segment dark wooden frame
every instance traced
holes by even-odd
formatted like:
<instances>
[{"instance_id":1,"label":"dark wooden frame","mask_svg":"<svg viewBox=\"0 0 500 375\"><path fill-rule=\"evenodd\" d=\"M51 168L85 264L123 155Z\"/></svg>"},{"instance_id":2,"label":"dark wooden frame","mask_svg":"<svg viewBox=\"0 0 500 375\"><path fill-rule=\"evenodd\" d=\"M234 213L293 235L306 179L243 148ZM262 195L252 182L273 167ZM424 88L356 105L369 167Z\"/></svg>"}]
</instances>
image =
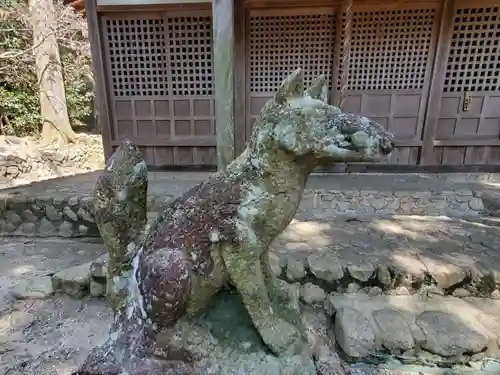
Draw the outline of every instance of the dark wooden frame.
<instances>
[{"instance_id":1,"label":"dark wooden frame","mask_svg":"<svg viewBox=\"0 0 500 375\"><path fill-rule=\"evenodd\" d=\"M458 3L465 4L465 0L440 0L440 7L436 15L437 19L433 36L433 47L431 51L430 63L426 70L426 85L422 100L424 116L419 139L398 140L396 145L403 146L420 147L420 154L416 165L348 165L337 168L337 171L402 171L423 170L432 172L447 171L500 171L500 165L435 165L433 153L435 147L491 146L500 147L500 139L474 138L463 138L439 140L436 136L446 66L450 48L449 41L451 36L454 12ZM246 38L246 26L247 12L249 8L256 9L276 8L332 6L339 8L338 15L342 15L342 0L314 0L306 5L298 0L287 1L283 0L232 0L234 9L232 17L234 30L232 71L233 75L233 104L234 123L230 140L226 136L207 137L200 139L194 144L187 139L183 140L157 142L151 141L153 145L219 145L231 142L234 146L233 158L243 151L245 144L247 120L246 111L247 92L246 55L247 51ZM93 68L95 73L96 95L95 103L98 115L98 125L102 131L105 156L109 157L117 142L112 142L109 93L105 84L106 72L99 19L99 12L111 12L160 11L194 9L198 6L193 4L139 5L129 6L97 6L96 0L86 0L86 12L93 58ZM330 95L332 103L338 104L339 97L336 87L339 73L340 35L342 16L337 18L337 32L335 36L335 61L333 61L333 83ZM371 5L375 2L383 8L388 6L385 0L354 0L357 6ZM500 0L481 1L481 3L500 6ZM428 0L400 0L409 3L428 3ZM211 6L206 2L199 2L199 9L206 9ZM471 2L471 6L476 6L476 2Z\"/></svg>"},{"instance_id":2,"label":"dark wooden frame","mask_svg":"<svg viewBox=\"0 0 500 375\"><path fill-rule=\"evenodd\" d=\"M102 37L99 24L96 0L86 0L86 16L88 24L89 41L91 46L92 61L95 78L94 80L95 90L95 104L97 111L97 124L101 132L105 158L109 158L113 151L111 140L111 125L109 105L109 94L105 85L106 79L103 57L104 55L102 45Z\"/></svg>"},{"instance_id":3,"label":"dark wooden frame","mask_svg":"<svg viewBox=\"0 0 500 375\"><path fill-rule=\"evenodd\" d=\"M455 6L455 0L442 0L442 4L438 38L437 45L437 49L434 58L434 63L432 69L432 74L430 78L430 92L428 97L425 120L424 121L423 144L421 158L421 165L432 164L433 156L433 151L438 121L438 115L440 108L441 96L445 79L445 73L449 48L449 40L451 35L453 18L453 14Z\"/></svg>"}]
</instances>

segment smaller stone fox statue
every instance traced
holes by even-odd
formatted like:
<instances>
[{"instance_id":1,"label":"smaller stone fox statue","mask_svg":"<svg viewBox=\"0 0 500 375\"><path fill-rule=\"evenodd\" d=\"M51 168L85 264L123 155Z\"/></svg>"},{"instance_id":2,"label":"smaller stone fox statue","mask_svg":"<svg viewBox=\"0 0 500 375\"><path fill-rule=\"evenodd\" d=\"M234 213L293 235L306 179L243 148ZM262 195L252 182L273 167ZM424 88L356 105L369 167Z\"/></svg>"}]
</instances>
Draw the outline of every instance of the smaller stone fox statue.
<instances>
[{"instance_id":1,"label":"smaller stone fox statue","mask_svg":"<svg viewBox=\"0 0 500 375\"><path fill-rule=\"evenodd\" d=\"M298 69L285 79L274 96L264 106L254 126L252 137L243 153L228 166L168 204L164 213L146 230L147 171L145 163L137 147L125 140L109 160L96 185L94 193L95 218L109 255L108 295L116 317L107 341L94 348L75 375L193 375L190 352L182 348L166 347L161 358L155 355L155 338L160 331L168 331L181 316L199 311L226 283L230 283L239 294L254 326L267 346L278 356L289 356L307 352L307 337L297 309L290 303L286 293L279 287L269 267L268 250L271 243L287 226L296 214L309 175L319 164L348 161L373 161L389 154L394 149L394 137L381 126L365 117L343 113L337 108L326 103L327 86L324 77L318 77L306 91L302 70Z\"/></svg>"}]
</instances>

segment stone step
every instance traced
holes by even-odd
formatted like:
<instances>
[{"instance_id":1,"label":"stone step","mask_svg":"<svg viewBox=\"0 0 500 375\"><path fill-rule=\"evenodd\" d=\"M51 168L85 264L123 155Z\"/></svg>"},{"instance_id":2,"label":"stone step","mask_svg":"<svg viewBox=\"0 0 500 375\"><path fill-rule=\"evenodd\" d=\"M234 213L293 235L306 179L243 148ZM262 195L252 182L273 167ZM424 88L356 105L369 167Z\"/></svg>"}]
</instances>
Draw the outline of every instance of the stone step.
<instances>
[{"instance_id":1,"label":"stone step","mask_svg":"<svg viewBox=\"0 0 500 375\"><path fill-rule=\"evenodd\" d=\"M376 366L369 365L361 363L357 363L350 366L349 371L349 375L497 375L500 373L498 361L488 361L482 370L480 370L464 366L458 366L455 368L448 368L427 366L415 365L404 365L395 363L389 364L383 364Z\"/></svg>"},{"instance_id":2,"label":"stone step","mask_svg":"<svg viewBox=\"0 0 500 375\"><path fill-rule=\"evenodd\" d=\"M354 364L349 367L349 374L352 375L498 375L500 371L498 362L489 360L485 362L482 370L475 369L467 366L455 366L455 368L414 365L405 365L396 363L388 364L381 364L376 366L359 363Z\"/></svg>"},{"instance_id":3,"label":"stone step","mask_svg":"<svg viewBox=\"0 0 500 375\"><path fill-rule=\"evenodd\" d=\"M371 295L389 294L396 295L418 294L425 295L453 295L459 297L471 296L500 298L500 228L496 220L473 218L459 218L424 216L397 215L382 217L375 216L353 219L305 220L295 219L273 243L271 262L275 273L281 278L292 283L300 283L304 290L304 298L321 302L321 296L332 292L343 293L352 293L361 289Z\"/></svg>"},{"instance_id":4,"label":"stone step","mask_svg":"<svg viewBox=\"0 0 500 375\"><path fill-rule=\"evenodd\" d=\"M450 296L370 296L363 293L344 295L329 294L325 302L326 312L334 318L334 326L335 340L347 358L363 362L370 361L389 362L393 365L409 364L426 365L434 365L474 370L500 369L500 301L483 298L469 297L461 299Z\"/></svg>"}]
</instances>

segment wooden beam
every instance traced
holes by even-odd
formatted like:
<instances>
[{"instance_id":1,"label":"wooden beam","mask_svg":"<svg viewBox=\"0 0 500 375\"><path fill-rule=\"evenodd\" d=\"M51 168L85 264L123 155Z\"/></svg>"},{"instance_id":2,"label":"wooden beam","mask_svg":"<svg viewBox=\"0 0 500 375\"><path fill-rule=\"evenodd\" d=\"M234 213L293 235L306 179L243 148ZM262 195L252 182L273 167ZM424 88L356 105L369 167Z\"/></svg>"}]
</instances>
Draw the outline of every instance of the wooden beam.
<instances>
[{"instance_id":1,"label":"wooden beam","mask_svg":"<svg viewBox=\"0 0 500 375\"><path fill-rule=\"evenodd\" d=\"M455 6L455 0L443 0L440 25L438 37L436 44L437 48L434 58L433 70L431 77L430 92L427 102L427 110L424 122L422 155L420 164L433 164L434 154L433 150L435 137L437 129L443 89L450 45L450 40L452 35L453 17Z\"/></svg>"},{"instance_id":2,"label":"wooden beam","mask_svg":"<svg viewBox=\"0 0 500 375\"><path fill-rule=\"evenodd\" d=\"M342 111L344 111L347 98L347 92L349 88L349 78L348 80L349 72L350 58L353 21L353 12L354 0L344 0L342 7L342 15L346 14L345 15L345 24L342 30L343 35L342 46L342 50L343 58L341 63L342 67L341 81L340 86L340 101L339 106Z\"/></svg>"},{"instance_id":3,"label":"wooden beam","mask_svg":"<svg viewBox=\"0 0 500 375\"><path fill-rule=\"evenodd\" d=\"M434 140L432 144L436 147L478 147L485 146L483 147L492 146L500 146L500 139L484 138L471 138L467 139L450 139Z\"/></svg>"},{"instance_id":4,"label":"wooden beam","mask_svg":"<svg viewBox=\"0 0 500 375\"><path fill-rule=\"evenodd\" d=\"M157 146L180 147L211 147L216 146L216 137L212 136L173 136L175 137L164 139L156 139L133 137L128 137L132 142L138 146L145 146L152 147ZM110 143L114 146L118 146L121 141L117 140Z\"/></svg>"},{"instance_id":5,"label":"wooden beam","mask_svg":"<svg viewBox=\"0 0 500 375\"><path fill-rule=\"evenodd\" d=\"M234 0L213 0L212 6L213 20L214 81L215 95L215 108L217 151L217 162L218 168L223 168L229 164L235 157L235 144L234 101L235 97L234 93Z\"/></svg>"},{"instance_id":6,"label":"wooden beam","mask_svg":"<svg viewBox=\"0 0 500 375\"><path fill-rule=\"evenodd\" d=\"M343 4L340 4L336 11L335 39L334 46L334 59L332 69L332 87L330 93L330 104L337 106L340 106L340 93L338 89L338 84L340 79L341 63L342 40L343 28L343 19L344 9Z\"/></svg>"},{"instance_id":7,"label":"wooden beam","mask_svg":"<svg viewBox=\"0 0 500 375\"><path fill-rule=\"evenodd\" d=\"M92 63L94 74L95 108L96 108L98 125L101 130L104 152L106 160L112 155L113 151L111 143L111 126L109 104L109 99L106 82L106 76L104 67L102 42L96 6L96 0L86 0L86 10L88 29L89 41L91 48Z\"/></svg>"},{"instance_id":8,"label":"wooden beam","mask_svg":"<svg viewBox=\"0 0 500 375\"><path fill-rule=\"evenodd\" d=\"M235 132L235 156L239 155L245 148L246 134L247 119L246 114L246 79L246 60L248 56L246 54L246 13L243 0L235 0L234 5L234 66L234 91L235 98L234 103L235 107L234 109L235 113L234 117L235 125L234 134Z\"/></svg>"}]
</instances>

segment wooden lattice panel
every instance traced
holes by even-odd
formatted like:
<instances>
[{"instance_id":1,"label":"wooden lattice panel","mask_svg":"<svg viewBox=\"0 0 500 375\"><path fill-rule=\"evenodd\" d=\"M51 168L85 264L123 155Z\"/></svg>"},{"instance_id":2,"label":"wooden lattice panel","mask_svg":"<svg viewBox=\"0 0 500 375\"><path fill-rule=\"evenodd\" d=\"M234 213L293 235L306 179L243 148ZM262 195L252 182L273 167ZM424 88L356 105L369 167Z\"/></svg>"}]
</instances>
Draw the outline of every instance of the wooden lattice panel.
<instances>
[{"instance_id":1,"label":"wooden lattice panel","mask_svg":"<svg viewBox=\"0 0 500 375\"><path fill-rule=\"evenodd\" d=\"M148 165L160 166L183 165L212 165L216 163L214 107L213 101L212 26L210 10L195 10L191 11L157 13L141 12L135 14L113 13L102 15L103 37L108 75L107 83L111 88L113 126L111 132L112 143L116 145L121 139L130 139L140 147Z\"/></svg>"},{"instance_id":2,"label":"wooden lattice panel","mask_svg":"<svg viewBox=\"0 0 500 375\"><path fill-rule=\"evenodd\" d=\"M479 8L462 8L456 9L453 27L453 31L443 92L484 91L500 91L500 7L481 7Z\"/></svg>"},{"instance_id":3,"label":"wooden lattice panel","mask_svg":"<svg viewBox=\"0 0 500 375\"><path fill-rule=\"evenodd\" d=\"M209 96L213 95L213 60L212 37L212 22L210 16L194 16L190 17L167 17L168 38L171 69L172 96Z\"/></svg>"},{"instance_id":4,"label":"wooden lattice panel","mask_svg":"<svg viewBox=\"0 0 500 375\"><path fill-rule=\"evenodd\" d=\"M131 19L127 18L119 19L104 18L104 34L109 57L109 71L114 97L149 96L160 96L167 95L168 90L167 77L167 69L165 31L162 19Z\"/></svg>"},{"instance_id":5,"label":"wooden lattice panel","mask_svg":"<svg viewBox=\"0 0 500 375\"><path fill-rule=\"evenodd\" d=\"M426 69L428 64L432 41L435 18L435 9L404 9L400 10L360 11L353 12L351 42L348 77L348 89L353 91L423 89L425 82ZM338 90L341 86L339 73Z\"/></svg>"},{"instance_id":6,"label":"wooden lattice panel","mask_svg":"<svg viewBox=\"0 0 500 375\"><path fill-rule=\"evenodd\" d=\"M307 15L251 15L249 22L249 73L250 93L265 93L274 92L279 86L282 81L290 72L299 67L305 70L306 83L308 83L317 75L324 74L330 82L331 78L335 37L335 14L311 14Z\"/></svg>"}]
</instances>

